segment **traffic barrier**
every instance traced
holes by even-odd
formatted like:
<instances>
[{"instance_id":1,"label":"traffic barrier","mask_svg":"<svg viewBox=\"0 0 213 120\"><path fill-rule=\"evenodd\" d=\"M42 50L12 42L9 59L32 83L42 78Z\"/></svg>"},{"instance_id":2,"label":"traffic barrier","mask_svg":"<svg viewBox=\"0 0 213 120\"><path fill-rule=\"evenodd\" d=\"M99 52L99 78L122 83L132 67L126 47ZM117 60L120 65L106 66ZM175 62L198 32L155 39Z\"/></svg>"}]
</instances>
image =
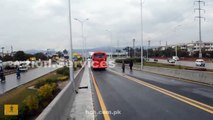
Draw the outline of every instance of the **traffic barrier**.
<instances>
[{"instance_id":1,"label":"traffic barrier","mask_svg":"<svg viewBox=\"0 0 213 120\"><path fill-rule=\"evenodd\" d=\"M213 86L213 74L212 72L198 71L188 70L172 69L168 68L156 67L152 67L144 66L144 67L143 71L150 72L158 74L166 75L169 76L179 78L190 80L198 82L206 83L207 84L212 84Z\"/></svg>"},{"instance_id":2,"label":"traffic barrier","mask_svg":"<svg viewBox=\"0 0 213 120\"><path fill-rule=\"evenodd\" d=\"M74 82L69 82L65 87L53 100L43 111L36 119L37 120L59 120L63 117L67 117L68 118L70 116L66 116L69 114L66 114L67 108L68 110L71 106L73 104L76 93L76 89L77 90L81 80L84 71L85 65L85 63L82 68L76 73L74 78Z\"/></svg>"}]
</instances>

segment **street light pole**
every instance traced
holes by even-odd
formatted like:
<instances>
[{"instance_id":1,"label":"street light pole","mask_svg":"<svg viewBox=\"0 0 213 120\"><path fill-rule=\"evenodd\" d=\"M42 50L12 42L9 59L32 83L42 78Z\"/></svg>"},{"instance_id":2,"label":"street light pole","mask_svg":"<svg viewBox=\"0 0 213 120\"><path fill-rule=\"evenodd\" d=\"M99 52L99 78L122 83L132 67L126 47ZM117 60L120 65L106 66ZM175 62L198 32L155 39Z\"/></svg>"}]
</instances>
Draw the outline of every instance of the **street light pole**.
<instances>
[{"instance_id":1,"label":"street light pole","mask_svg":"<svg viewBox=\"0 0 213 120\"><path fill-rule=\"evenodd\" d=\"M111 50L110 48L111 53L111 57L110 57L112 60L112 45L113 47L112 42L112 34L110 30L106 30L108 33L109 31L110 36L111 48L110 46Z\"/></svg>"},{"instance_id":2,"label":"street light pole","mask_svg":"<svg viewBox=\"0 0 213 120\"><path fill-rule=\"evenodd\" d=\"M147 51L147 61L149 57L148 51L150 46L150 40L148 40Z\"/></svg>"},{"instance_id":3,"label":"street light pole","mask_svg":"<svg viewBox=\"0 0 213 120\"><path fill-rule=\"evenodd\" d=\"M144 1L140 0L141 8L141 70L142 70L144 66L143 63L144 65L143 60L143 2Z\"/></svg>"},{"instance_id":4,"label":"street light pole","mask_svg":"<svg viewBox=\"0 0 213 120\"><path fill-rule=\"evenodd\" d=\"M86 42L85 44L84 33L84 22L85 22L90 19L86 18L85 20L80 20L76 18L73 19L79 22L80 22L81 26L82 38L83 45L82 49L82 53L83 59L86 55L85 51L86 47L85 49L86 44L85 46Z\"/></svg>"},{"instance_id":5,"label":"street light pole","mask_svg":"<svg viewBox=\"0 0 213 120\"><path fill-rule=\"evenodd\" d=\"M178 56L178 43L175 48L175 56ZM174 29L175 35L176 35L177 28L183 26L181 25L177 25Z\"/></svg>"},{"instance_id":6,"label":"street light pole","mask_svg":"<svg viewBox=\"0 0 213 120\"><path fill-rule=\"evenodd\" d=\"M4 57L4 47L0 48L2 49L2 57Z\"/></svg>"},{"instance_id":7,"label":"street light pole","mask_svg":"<svg viewBox=\"0 0 213 120\"><path fill-rule=\"evenodd\" d=\"M69 30L70 44L70 51L69 55L70 65L69 63L70 67L69 65L70 71L69 69L70 75L70 82L74 82L74 78L73 63L73 50L72 35L72 30L71 15L71 5L70 0L68 0L69 14ZM75 83L73 83L73 86L76 93L77 93L77 90L75 88Z\"/></svg>"},{"instance_id":8,"label":"street light pole","mask_svg":"<svg viewBox=\"0 0 213 120\"><path fill-rule=\"evenodd\" d=\"M135 39L133 39L133 59L135 56Z\"/></svg>"}]
</instances>

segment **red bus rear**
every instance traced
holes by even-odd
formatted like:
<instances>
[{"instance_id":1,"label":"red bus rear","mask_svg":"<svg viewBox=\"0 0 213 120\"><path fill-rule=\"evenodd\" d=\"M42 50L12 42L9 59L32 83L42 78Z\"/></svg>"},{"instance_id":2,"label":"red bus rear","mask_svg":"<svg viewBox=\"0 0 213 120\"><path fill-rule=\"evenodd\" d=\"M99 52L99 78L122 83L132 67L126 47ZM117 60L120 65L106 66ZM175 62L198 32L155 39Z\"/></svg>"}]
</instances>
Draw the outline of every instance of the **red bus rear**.
<instances>
[{"instance_id":1,"label":"red bus rear","mask_svg":"<svg viewBox=\"0 0 213 120\"><path fill-rule=\"evenodd\" d=\"M103 69L107 68L107 56L105 52L94 52L92 56L92 66L90 66L94 69Z\"/></svg>"}]
</instances>

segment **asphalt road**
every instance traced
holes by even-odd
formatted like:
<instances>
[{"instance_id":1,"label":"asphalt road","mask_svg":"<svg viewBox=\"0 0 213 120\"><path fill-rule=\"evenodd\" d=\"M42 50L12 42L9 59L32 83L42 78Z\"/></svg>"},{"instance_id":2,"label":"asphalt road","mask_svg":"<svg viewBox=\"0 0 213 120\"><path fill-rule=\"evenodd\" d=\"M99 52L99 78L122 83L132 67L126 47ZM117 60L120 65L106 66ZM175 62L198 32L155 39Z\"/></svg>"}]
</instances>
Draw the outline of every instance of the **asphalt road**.
<instances>
[{"instance_id":1,"label":"asphalt road","mask_svg":"<svg viewBox=\"0 0 213 120\"><path fill-rule=\"evenodd\" d=\"M168 63L168 61L167 60L159 59L158 58L158 63L172 64L180 65L184 66L195 67L199 67L195 65L195 62L191 61L178 61L175 63ZM213 69L213 63L206 63L205 67L202 67L200 68Z\"/></svg>"},{"instance_id":2,"label":"asphalt road","mask_svg":"<svg viewBox=\"0 0 213 120\"><path fill-rule=\"evenodd\" d=\"M48 73L57 69L58 68L50 67L37 67L39 68L32 69L26 72L22 73L21 74L21 78L19 79L16 78L16 74L13 74L6 76L6 81L4 82L0 82L0 94L2 94L21 85L33 80Z\"/></svg>"},{"instance_id":3,"label":"asphalt road","mask_svg":"<svg viewBox=\"0 0 213 120\"><path fill-rule=\"evenodd\" d=\"M208 105L211 107L213 104L213 99L212 97L213 91L212 87L209 87L192 83L189 83L177 80L169 80L169 78L165 79L164 77L160 76L153 75L146 73L141 73L137 72L129 73L129 71L125 71L131 76L133 76L132 79L136 78L137 82L126 77L126 75L118 75L111 72L107 70L105 71L92 71L93 74L102 97L106 107L106 110L112 113L118 113L117 115L109 114L111 120L116 120L120 119L125 120L183 120L213 120L213 114L212 114L187 103L165 94L162 92L157 91L154 87L152 88L145 84L144 85L140 84L139 85L140 81L144 81L168 90L199 101ZM96 112L102 111L101 103L98 99L98 95L94 93L94 100ZM104 119L102 114L98 114L97 119L99 120ZM121 72L120 68L113 69L119 73ZM94 86L92 90L97 91ZM146 80L143 79L146 78Z\"/></svg>"}]
</instances>

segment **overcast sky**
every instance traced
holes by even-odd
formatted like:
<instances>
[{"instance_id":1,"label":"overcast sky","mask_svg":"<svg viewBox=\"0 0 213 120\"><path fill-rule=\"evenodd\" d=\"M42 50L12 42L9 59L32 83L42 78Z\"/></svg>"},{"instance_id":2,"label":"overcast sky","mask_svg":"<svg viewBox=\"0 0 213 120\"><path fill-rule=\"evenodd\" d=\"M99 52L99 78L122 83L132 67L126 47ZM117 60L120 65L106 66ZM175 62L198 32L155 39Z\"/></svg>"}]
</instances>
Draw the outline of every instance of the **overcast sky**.
<instances>
[{"instance_id":1,"label":"overcast sky","mask_svg":"<svg viewBox=\"0 0 213 120\"><path fill-rule=\"evenodd\" d=\"M69 40L68 9L68 0L0 0L0 47L4 46L6 49L10 49L11 44L15 50L22 50L37 49L44 50L49 48L52 49L61 50L69 47ZM72 11L72 27L74 48L82 48L81 29L81 24L73 19L76 18L83 20L89 17L89 20L85 22L84 27L85 27L84 31L87 42L87 47L93 48L101 46L101 47L110 45L110 33L106 31L106 29L111 31L113 43L112 41L113 46L125 46L132 45L132 39L136 38L136 44L140 45L140 0L71 0ZM151 39L151 45L159 45L161 40L161 45L165 45L166 41L170 44L185 43L199 40L198 39L198 21L194 21L194 16L199 14L193 10L197 7L196 3L194 6L194 0L145 0L143 6L144 40L144 45L147 45L147 41ZM203 36L203 41L209 42L213 42L213 0L205 0L207 5L203 7L207 12L202 16L206 17L206 21L202 22Z\"/></svg>"}]
</instances>

